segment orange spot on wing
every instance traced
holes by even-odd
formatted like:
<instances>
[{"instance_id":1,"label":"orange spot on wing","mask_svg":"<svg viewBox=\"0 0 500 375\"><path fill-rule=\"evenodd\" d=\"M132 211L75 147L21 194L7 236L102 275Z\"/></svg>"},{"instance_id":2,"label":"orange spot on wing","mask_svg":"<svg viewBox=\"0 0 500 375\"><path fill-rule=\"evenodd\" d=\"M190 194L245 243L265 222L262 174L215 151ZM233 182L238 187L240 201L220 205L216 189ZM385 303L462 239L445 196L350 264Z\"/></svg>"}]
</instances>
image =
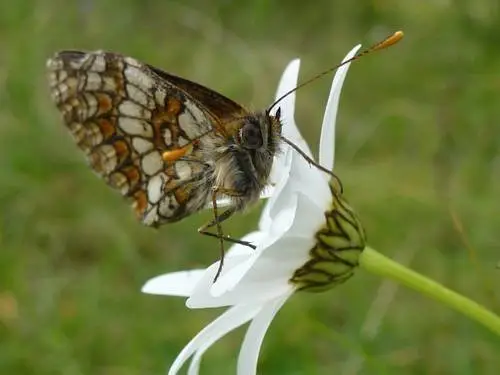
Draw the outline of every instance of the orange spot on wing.
<instances>
[{"instance_id":1,"label":"orange spot on wing","mask_svg":"<svg viewBox=\"0 0 500 375\"><path fill-rule=\"evenodd\" d=\"M170 97L167 102L167 112L171 115L173 116L177 116L180 112L182 107L180 101L174 98Z\"/></svg>"},{"instance_id":2,"label":"orange spot on wing","mask_svg":"<svg viewBox=\"0 0 500 375\"><path fill-rule=\"evenodd\" d=\"M180 205L184 205L189 199L189 191L188 191L185 189L181 188L177 188L174 193L176 199L179 204Z\"/></svg>"},{"instance_id":3,"label":"orange spot on wing","mask_svg":"<svg viewBox=\"0 0 500 375\"><path fill-rule=\"evenodd\" d=\"M178 131L177 126L171 126L176 123L176 117L172 114L167 111L163 111L155 114L152 120L153 129L154 133L154 144L157 148L161 149L165 149L165 141L163 137L163 131L166 126L172 133L172 138L177 139L178 135Z\"/></svg>"},{"instance_id":4,"label":"orange spot on wing","mask_svg":"<svg viewBox=\"0 0 500 375\"><path fill-rule=\"evenodd\" d=\"M107 139L113 135L114 135L115 131L115 127L111 122L109 119L99 118L98 120L97 118L97 123L104 138L105 139Z\"/></svg>"},{"instance_id":5,"label":"orange spot on wing","mask_svg":"<svg viewBox=\"0 0 500 375\"><path fill-rule=\"evenodd\" d=\"M113 107L112 100L110 96L104 93L95 93L96 98L98 105L98 114L104 114L109 112Z\"/></svg>"},{"instance_id":6,"label":"orange spot on wing","mask_svg":"<svg viewBox=\"0 0 500 375\"><path fill-rule=\"evenodd\" d=\"M178 127L177 118L179 114L182 110L182 103L177 99L170 97L166 99L166 108L161 108L155 112L152 119L152 123L154 131L154 143L157 148L161 149L165 149L165 141L163 137L163 132L165 128L168 128L171 133L172 140L177 140L179 131Z\"/></svg>"},{"instance_id":7,"label":"orange spot on wing","mask_svg":"<svg viewBox=\"0 0 500 375\"><path fill-rule=\"evenodd\" d=\"M166 122L171 123L173 118L171 114L167 112L158 112L154 117L152 121L156 129L160 130L161 125L165 123Z\"/></svg>"},{"instance_id":8,"label":"orange spot on wing","mask_svg":"<svg viewBox=\"0 0 500 375\"><path fill-rule=\"evenodd\" d=\"M141 190L134 194L134 202L133 207L138 218L141 219L147 207L147 202L148 204L147 197L145 191Z\"/></svg>"},{"instance_id":9,"label":"orange spot on wing","mask_svg":"<svg viewBox=\"0 0 500 375\"><path fill-rule=\"evenodd\" d=\"M121 141L116 141L113 145L114 148L116 153L118 163L122 162L129 154L129 150L128 147L127 142L119 140Z\"/></svg>"},{"instance_id":10,"label":"orange spot on wing","mask_svg":"<svg viewBox=\"0 0 500 375\"><path fill-rule=\"evenodd\" d=\"M140 182L140 178L141 176L139 171L137 167L133 166L128 166L122 170L122 172L127 178L131 186L135 186L136 184Z\"/></svg>"},{"instance_id":11,"label":"orange spot on wing","mask_svg":"<svg viewBox=\"0 0 500 375\"><path fill-rule=\"evenodd\" d=\"M165 162L172 162L177 160L184 156L192 147L192 146L193 145L189 144L179 149L171 150L163 152L162 157Z\"/></svg>"}]
</instances>

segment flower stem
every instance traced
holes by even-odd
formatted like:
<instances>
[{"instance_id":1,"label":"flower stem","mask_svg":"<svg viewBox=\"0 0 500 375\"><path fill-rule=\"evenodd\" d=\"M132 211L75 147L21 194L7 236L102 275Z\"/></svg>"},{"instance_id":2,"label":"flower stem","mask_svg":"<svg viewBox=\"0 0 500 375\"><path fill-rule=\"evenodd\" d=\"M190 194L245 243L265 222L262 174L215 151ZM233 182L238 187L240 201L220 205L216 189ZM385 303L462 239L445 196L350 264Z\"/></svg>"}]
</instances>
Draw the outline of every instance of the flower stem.
<instances>
[{"instance_id":1,"label":"flower stem","mask_svg":"<svg viewBox=\"0 0 500 375\"><path fill-rule=\"evenodd\" d=\"M420 274L410 269L403 266L379 253L375 250L367 246L361 254L359 261L361 267L374 274L391 279L445 304L449 307L454 309L483 325L498 335L500 335L500 317L477 303Z\"/></svg>"}]
</instances>

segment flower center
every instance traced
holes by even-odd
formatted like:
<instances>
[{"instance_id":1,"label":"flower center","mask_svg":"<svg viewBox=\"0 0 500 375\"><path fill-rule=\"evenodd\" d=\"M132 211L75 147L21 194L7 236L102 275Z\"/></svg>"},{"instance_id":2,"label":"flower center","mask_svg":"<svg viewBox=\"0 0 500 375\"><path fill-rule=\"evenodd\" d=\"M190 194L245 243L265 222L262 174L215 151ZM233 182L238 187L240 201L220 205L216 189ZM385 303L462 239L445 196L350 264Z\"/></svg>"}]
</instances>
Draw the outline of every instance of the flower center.
<instances>
[{"instance_id":1,"label":"flower center","mask_svg":"<svg viewBox=\"0 0 500 375\"><path fill-rule=\"evenodd\" d=\"M295 271L290 281L297 286L299 290L305 290L313 292L323 291L344 282L354 274L354 269L359 264L358 259L366 244L366 235L358 217L342 196L341 188L335 185L333 179L329 184L332 195L332 201L329 210L325 212L325 223L315 234L316 243L310 251L310 259L300 268Z\"/></svg>"}]
</instances>

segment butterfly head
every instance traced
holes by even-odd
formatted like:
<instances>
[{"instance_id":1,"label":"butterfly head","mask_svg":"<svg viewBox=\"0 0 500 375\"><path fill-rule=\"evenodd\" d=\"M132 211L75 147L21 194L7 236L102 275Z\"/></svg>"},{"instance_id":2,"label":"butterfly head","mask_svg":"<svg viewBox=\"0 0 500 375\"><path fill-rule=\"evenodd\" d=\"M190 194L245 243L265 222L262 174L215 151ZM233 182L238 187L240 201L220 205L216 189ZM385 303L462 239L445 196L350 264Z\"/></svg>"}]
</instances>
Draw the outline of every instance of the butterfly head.
<instances>
[{"instance_id":1,"label":"butterfly head","mask_svg":"<svg viewBox=\"0 0 500 375\"><path fill-rule=\"evenodd\" d=\"M281 132L280 110L278 109L274 115L272 115L267 111L258 112L247 116L242 119L242 124L237 135L236 140L242 148L252 153L270 156L271 157L275 155L279 147Z\"/></svg>"}]
</instances>

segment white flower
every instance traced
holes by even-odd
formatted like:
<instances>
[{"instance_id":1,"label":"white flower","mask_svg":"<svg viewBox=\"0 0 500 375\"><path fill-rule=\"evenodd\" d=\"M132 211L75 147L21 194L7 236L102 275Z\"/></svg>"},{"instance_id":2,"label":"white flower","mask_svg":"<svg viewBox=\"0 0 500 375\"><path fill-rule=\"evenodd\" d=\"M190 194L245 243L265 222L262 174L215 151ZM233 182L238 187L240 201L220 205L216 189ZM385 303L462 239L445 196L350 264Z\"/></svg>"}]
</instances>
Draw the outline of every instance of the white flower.
<instances>
[{"instance_id":1,"label":"white flower","mask_svg":"<svg viewBox=\"0 0 500 375\"><path fill-rule=\"evenodd\" d=\"M144 293L188 297L186 304L189 308L204 308L230 306L227 310L195 336L183 349L170 368L169 375L175 375L187 360L192 357L188 375L197 375L202 356L213 343L232 330L250 321L239 355L237 370L238 375L256 374L259 351L265 334L274 316L289 297L298 289L323 290L348 278L357 264L357 257L364 246L363 232L355 216L343 200L339 191L329 182L330 176L309 165L303 157L286 145L283 153L275 162L271 178L276 184L274 191L263 211L259 224L259 230L242 238L257 245L256 251L241 245L234 245L228 252L221 275L213 284L219 261L206 269L170 273L149 280L142 289ZM319 152L319 163L329 170L333 170L335 121L341 88L349 66L348 63L337 70L332 85L323 120ZM299 133L293 118L295 95L291 94L280 103L284 124L283 131L285 136L312 157L310 149ZM287 67L282 77L276 98L296 86L300 62L295 59ZM360 49L358 44L344 59L350 59Z\"/></svg>"}]
</instances>

